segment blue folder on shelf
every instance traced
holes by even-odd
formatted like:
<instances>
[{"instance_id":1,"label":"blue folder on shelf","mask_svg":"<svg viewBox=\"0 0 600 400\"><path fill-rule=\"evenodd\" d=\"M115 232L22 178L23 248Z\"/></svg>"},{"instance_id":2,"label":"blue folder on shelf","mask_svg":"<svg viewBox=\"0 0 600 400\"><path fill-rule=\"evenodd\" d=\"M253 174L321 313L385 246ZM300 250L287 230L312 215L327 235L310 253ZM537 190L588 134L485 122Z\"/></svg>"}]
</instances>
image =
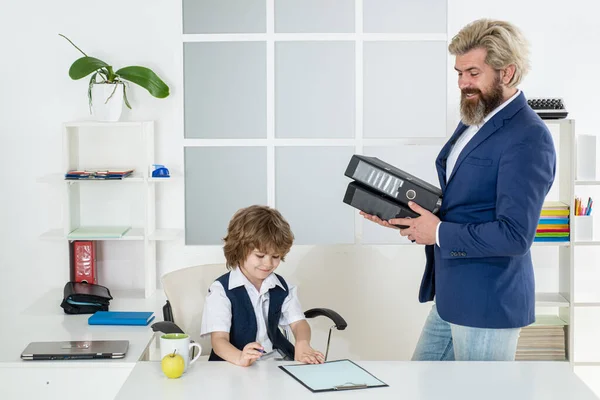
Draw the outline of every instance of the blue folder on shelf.
<instances>
[{"instance_id":1,"label":"blue folder on shelf","mask_svg":"<svg viewBox=\"0 0 600 400\"><path fill-rule=\"evenodd\" d=\"M152 312L136 312L114 311L98 311L88 318L88 325L131 325L144 326L149 324L155 317Z\"/></svg>"}]
</instances>

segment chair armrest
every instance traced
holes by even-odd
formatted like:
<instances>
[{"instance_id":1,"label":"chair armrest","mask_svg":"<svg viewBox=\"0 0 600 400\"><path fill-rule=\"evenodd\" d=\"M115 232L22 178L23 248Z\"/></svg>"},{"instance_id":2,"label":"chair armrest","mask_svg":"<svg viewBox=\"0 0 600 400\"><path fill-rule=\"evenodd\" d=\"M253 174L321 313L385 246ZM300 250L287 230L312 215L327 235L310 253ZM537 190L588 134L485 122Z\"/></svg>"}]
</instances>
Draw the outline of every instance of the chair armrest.
<instances>
[{"instance_id":1,"label":"chair armrest","mask_svg":"<svg viewBox=\"0 0 600 400\"><path fill-rule=\"evenodd\" d=\"M172 308L168 299L166 302L162 309L163 311L163 320L166 321L174 322L174 319L172 313Z\"/></svg>"},{"instance_id":2,"label":"chair armrest","mask_svg":"<svg viewBox=\"0 0 600 400\"><path fill-rule=\"evenodd\" d=\"M313 308L313 309L306 310L304 314L306 318L313 318L319 316L325 316L333 321L337 330L343 330L347 327L347 323L341 315L334 311L330 309L324 308Z\"/></svg>"},{"instance_id":3,"label":"chair armrest","mask_svg":"<svg viewBox=\"0 0 600 400\"><path fill-rule=\"evenodd\" d=\"M161 321L155 323L151 325L152 330L155 332L161 332L166 334L171 333L184 333L183 330L174 323L169 321Z\"/></svg>"}]
</instances>

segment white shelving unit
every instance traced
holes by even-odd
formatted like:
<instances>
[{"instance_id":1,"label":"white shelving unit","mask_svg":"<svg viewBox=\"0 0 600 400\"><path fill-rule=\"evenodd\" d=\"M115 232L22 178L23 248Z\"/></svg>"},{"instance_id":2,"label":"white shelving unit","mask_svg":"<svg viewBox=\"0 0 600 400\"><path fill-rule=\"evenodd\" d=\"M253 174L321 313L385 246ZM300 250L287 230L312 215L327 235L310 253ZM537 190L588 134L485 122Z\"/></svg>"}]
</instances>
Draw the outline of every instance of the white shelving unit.
<instances>
[{"instance_id":1,"label":"white shelving unit","mask_svg":"<svg viewBox=\"0 0 600 400\"><path fill-rule=\"evenodd\" d=\"M553 133L554 139L558 139L557 148L558 161L556 177L558 181L558 200L570 206L570 241L562 243L534 243L535 246L556 246L558 250L558 293L536 293L536 307L557 307L559 317L568 323L567 340L567 358L572 367L587 366L600 366L600 359L593 362L575 362L575 339L578 334L578 326L575 317L577 311L583 308L596 307L600 310L600 301L575 301L575 275L577 268L575 261L575 250L581 246L600 246L600 240L577 241L574 236L576 220L574 213L574 199L578 190L583 186L600 185L600 181L577 181L575 176L577 151L577 145L574 120L568 119L561 120L549 120L545 122Z\"/></svg>"},{"instance_id":2,"label":"white shelving unit","mask_svg":"<svg viewBox=\"0 0 600 400\"><path fill-rule=\"evenodd\" d=\"M115 241L139 241L143 247L143 257L139 264L143 265L144 289L145 297L150 297L156 289L156 241L176 240L182 236L184 230L172 229L156 229L156 185L178 180L177 176L169 178L152 178L151 174L154 157L154 121L126 122L91 122L70 122L63 124L63 172L41 177L38 182L58 185L62 185L62 227L49 230L41 235L41 239L64 241L72 240L67 235L79 227L103 226L128 226L132 227L120 238L87 237L84 239L100 241L102 246L108 246ZM119 180L65 180L64 175L68 170L99 169L105 168L132 168L136 171L129 177ZM98 264L111 262L103 260Z\"/></svg>"}]
</instances>

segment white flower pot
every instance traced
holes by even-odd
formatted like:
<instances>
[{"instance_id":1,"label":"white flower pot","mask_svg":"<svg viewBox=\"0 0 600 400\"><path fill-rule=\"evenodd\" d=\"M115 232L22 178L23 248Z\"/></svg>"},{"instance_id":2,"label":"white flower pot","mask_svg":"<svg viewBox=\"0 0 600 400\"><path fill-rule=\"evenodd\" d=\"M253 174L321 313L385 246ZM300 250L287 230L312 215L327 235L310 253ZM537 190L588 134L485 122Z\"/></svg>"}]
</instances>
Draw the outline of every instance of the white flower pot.
<instances>
[{"instance_id":1,"label":"white flower pot","mask_svg":"<svg viewBox=\"0 0 600 400\"><path fill-rule=\"evenodd\" d=\"M123 107L124 100L123 87L123 83L111 84L101 83L92 85L92 115L99 121L104 121L115 122L120 119Z\"/></svg>"}]
</instances>

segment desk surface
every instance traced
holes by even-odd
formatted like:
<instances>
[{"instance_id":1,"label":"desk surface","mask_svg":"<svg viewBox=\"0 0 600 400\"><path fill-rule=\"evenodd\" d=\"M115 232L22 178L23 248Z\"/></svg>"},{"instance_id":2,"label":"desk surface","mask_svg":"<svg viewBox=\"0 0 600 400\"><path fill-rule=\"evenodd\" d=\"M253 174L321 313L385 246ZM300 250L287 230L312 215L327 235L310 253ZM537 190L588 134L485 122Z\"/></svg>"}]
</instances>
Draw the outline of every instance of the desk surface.
<instances>
[{"instance_id":1,"label":"desk surface","mask_svg":"<svg viewBox=\"0 0 600 400\"><path fill-rule=\"evenodd\" d=\"M132 365L139 360L154 337L154 333L149 326L91 326L86 323L90 315L66 315L60 307L62 296L62 289L56 289L48 292L20 314L2 314L3 323L0 332L0 366L10 367L4 363L11 363L15 367L39 365L55 366L63 363L62 367L71 367L88 366L91 361L97 366L104 364L108 366L115 366L123 363ZM67 341L69 340L129 340L130 344L126 357L122 359L106 360L61 361L22 361L19 356L28 343L35 341ZM110 310L133 311L154 311L157 320L162 320L162 313L160 309L164 303L164 295L159 293L148 299L141 297L123 297L114 293L110 306Z\"/></svg>"},{"instance_id":2,"label":"desk surface","mask_svg":"<svg viewBox=\"0 0 600 400\"><path fill-rule=\"evenodd\" d=\"M508 400L512 399L559 400L598 400L592 392L572 371L568 363L562 362L419 362L363 361L358 363L390 387L340 392L326 392L313 395L319 398L368 399L415 399ZM232 399L236 398L291 399L302 399L312 396L311 392L278 368L281 363L265 361L259 362L248 368L238 367L225 362L197 362L180 379L168 379L162 374L159 362L141 362L136 365L116 397L123 400L137 398L162 400L171 398L196 400L200 397Z\"/></svg>"}]
</instances>

